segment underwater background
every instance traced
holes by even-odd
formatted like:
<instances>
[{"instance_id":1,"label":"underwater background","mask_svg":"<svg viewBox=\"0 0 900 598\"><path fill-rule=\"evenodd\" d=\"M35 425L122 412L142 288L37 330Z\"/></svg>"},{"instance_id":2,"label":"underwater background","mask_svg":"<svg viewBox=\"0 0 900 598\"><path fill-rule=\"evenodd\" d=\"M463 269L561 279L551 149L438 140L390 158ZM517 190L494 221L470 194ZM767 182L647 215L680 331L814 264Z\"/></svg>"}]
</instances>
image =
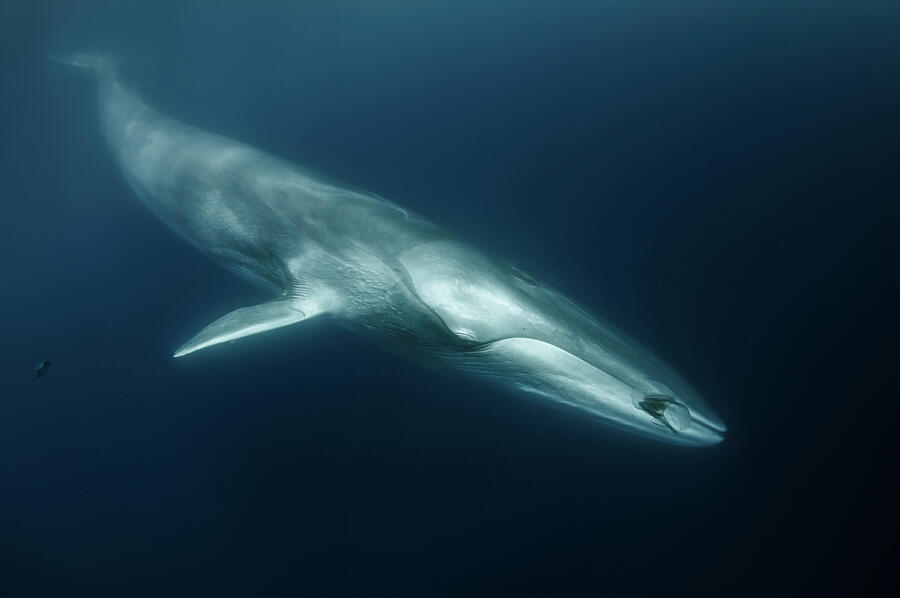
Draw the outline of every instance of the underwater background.
<instances>
[{"instance_id":1,"label":"underwater background","mask_svg":"<svg viewBox=\"0 0 900 598\"><path fill-rule=\"evenodd\" d=\"M0 596L312 595L889 595L898 581L898 381L900 342L900 3L893 1L510 1L5 1L0 2L0 163L3 175L0 224ZM206 259L153 217L125 184L100 136L95 87L88 76L47 60L47 53L100 50L129 58L126 74L148 102L174 118L237 139L391 199L508 260L630 331L693 383L730 427L723 444L692 450L640 438L472 383L434 375L324 321L285 329L174 361L171 353L212 319L267 297ZM35 379L34 363L48 359L53 367Z\"/></svg>"}]
</instances>

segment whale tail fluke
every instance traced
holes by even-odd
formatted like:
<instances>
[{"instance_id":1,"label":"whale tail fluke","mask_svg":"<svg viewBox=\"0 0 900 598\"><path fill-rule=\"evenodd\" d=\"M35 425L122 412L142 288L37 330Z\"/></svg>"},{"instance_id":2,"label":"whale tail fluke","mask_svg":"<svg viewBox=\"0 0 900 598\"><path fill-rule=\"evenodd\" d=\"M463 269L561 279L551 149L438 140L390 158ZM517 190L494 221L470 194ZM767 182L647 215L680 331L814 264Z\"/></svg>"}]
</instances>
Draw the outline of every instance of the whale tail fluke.
<instances>
[{"instance_id":1,"label":"whale tail fluke","mask_svg":"<svg viewBox=\"0 0 900 598\"><path fill-rule=\"evenodd\" d=\"M115 71L118 66L122 63L122 60L109 56L101 54L83 53L74 53L72 54L66 54L52 55L48 54L48 58L56 62L68 65L87 69L99 73L109 73Z\"/></svg>"}]
</instances>

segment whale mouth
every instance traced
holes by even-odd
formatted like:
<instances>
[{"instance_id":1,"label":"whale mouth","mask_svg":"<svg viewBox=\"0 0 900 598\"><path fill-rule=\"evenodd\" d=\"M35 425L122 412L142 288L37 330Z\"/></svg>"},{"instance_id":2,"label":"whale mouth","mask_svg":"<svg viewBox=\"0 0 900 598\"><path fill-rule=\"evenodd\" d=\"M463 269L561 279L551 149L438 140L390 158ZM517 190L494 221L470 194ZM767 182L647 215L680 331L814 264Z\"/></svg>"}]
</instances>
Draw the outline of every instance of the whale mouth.
<instances>
[{"instance_id":1,"label":"whale mouth","mask_svg":"<svg viewBox=\"0 0 900 598\"><path fill-rule=\"evenodd\" d=\"M725 438L725 430L713 426L697 419L694 419L690 428L684 436L690 436L694 443L698 445L713 445L721 443Z\"/></svg>"}]
</instances>

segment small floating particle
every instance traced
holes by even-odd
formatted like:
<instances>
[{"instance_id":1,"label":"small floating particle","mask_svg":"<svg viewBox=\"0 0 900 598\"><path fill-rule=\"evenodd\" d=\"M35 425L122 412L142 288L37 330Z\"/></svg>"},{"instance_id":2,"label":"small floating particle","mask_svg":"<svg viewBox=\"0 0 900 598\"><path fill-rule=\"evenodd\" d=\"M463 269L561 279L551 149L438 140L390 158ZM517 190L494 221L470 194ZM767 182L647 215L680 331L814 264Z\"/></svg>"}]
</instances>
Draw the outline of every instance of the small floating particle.
<instances>
[{"instance_id":1,"label":"small floating particle","mask_svg":"<svg viewBox=\"0 0 900 598\"><path fill-rule=\"evenodd\" d=\"M37 363L35 369L35 377L37 378L42 376L47 373L51 365L51 360L42 360Z\"/></svg>"}]
</instances>

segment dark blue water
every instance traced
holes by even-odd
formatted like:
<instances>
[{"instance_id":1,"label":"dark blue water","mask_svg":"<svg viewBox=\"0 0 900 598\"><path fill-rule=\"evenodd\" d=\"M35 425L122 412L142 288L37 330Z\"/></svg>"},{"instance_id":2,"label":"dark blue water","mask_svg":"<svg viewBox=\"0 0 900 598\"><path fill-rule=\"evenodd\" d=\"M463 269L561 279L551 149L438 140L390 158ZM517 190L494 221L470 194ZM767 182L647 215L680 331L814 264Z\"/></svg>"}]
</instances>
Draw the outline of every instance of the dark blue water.
<instances>
[{"instance_id":1,"label":"dark blue water","mask_svg":"<svg viewBox=\"0 0 900 598\"><path fill-rule=\"evenodd\" d=\"M898 303L900 294L900 4L884 2L453 1L127 2L4 1L0 6L0 161L4 178L0 209L0 596L319 595L757 595L888 594L897 580ZM239 139L391 198L550 283L634 333L693 382L730 426L726 442L710 449L682 449L627 435L471 384L430 374L324 322L272 333L175 361L171 351L219 315L266 298L203 257L164 227L132 196L101 140L94 87L84 75L46 61L47 52L102 50L133 58L127 74L148 101L175 118ZM32 378L37 359L54 361L45 377Z\"/></svg>"}]
</instances>

